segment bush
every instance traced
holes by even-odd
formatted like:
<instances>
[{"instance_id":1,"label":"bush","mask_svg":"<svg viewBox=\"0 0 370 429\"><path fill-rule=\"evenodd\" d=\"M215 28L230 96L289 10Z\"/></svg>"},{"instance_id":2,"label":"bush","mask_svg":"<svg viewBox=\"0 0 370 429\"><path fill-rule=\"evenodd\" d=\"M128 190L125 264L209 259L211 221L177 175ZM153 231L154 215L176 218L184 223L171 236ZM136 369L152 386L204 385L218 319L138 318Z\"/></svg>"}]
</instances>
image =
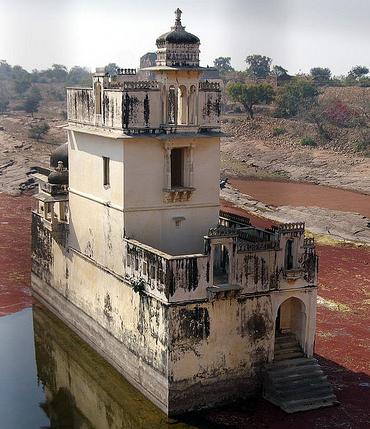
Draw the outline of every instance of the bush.
<instances>
[{"instance_id":1,"label":"bush","mask_svg":"<svg viewBox=\"0 0 370 429\"><path fill-rule=\"evenodd\" d=\"M360 141L356 141L353 151L356 153L361 152L365 152L368 154L370 154L370 145L368 142Z\"/></svg>"},{"instance_id":2,"label":"bush","mask_svg":"<svg viewBox=\"0 0 370 429\"><path fill-rule=\"evenodd\" d=\"M237 106L236 106L234 110L236 114L237 113L242 113L242 111L241 107Z\"/></svg>"},{"instance_id":3,"label":"bush","mask_svg":"<svg viewBox=\"0 0 370 429\"><path fill-rule=\"evenodd\" d=\"M329 122L335 125L342 127L349 127L354 125L359 115L357 111L351 108L346 104L339 101L334 101L329 104L325 110L325 115Z\"/></svg>"},{"instance_id":4,"label":"bush","mask_svg":"<svg viewBox=\"0 0 370 429\"><path fill-rule=\"evenodd\" d=\"M223 123L227 123L230 121L226 118L222 120Z\"/></svg>"},{"instance_id":5,"label":"bush","mask_svg":"<svg viewBox=\"0 0 370 429\"><path fill-rule=\"evenodd\" d=\"M63 111L62 109L61 114L62 119L65 119L66 121L67 117L67 113L64 109Z\"/></svg>"},{"instance_id":6,"label":"bush","mask_svg":"<svg viewBox=\"0 0 370 429\"><path fill-rule=\"evenodd\" d=\"M29 137L37 140L38 142L42 137L42 136L47 134L49 132L50 126L46 123L39 123L41 124L31 125L30 126L29 133Z\"/></svg>"},{"instance_id":7,"label":"bush","mask_svg":"<svg viewBox=\"0 0 370 429\"><path fill-rule=\"evenodd\" d=\"M14 111L21 111L25 110L25 109L24 105L18 104L19 105L15 105L12 109Z\"/></svg>"},{"instance_id":8,"label":"bush","mask_svg":"<svg viewBox=\"0 0 370 429\"><path fill-rule=\"evenodd\" d=\"M281 127L277 127L273 130L272 134L274 137L284 134L286 131L287 130Z\"/></svg>"},{"instance_id":9,"label":"bush","mask_svg":"<svg viewBox=\"0 0 370 429\"><path fill-rule=\"evenodd\" d=\"M317 143L310 137L308 136L306 136L301 139L301 145L303 146L316 147L317 145Z\"/></svg>"},{"instance_id":10,"label":"bush","mask_svg":"<svg viewBox=\"0 0 370 429\"><path fill-rule=\"evenodd\" d=\"M231 118L230 123L234 124L235 122L235 118Z\"/></svg>"}]
</instances>

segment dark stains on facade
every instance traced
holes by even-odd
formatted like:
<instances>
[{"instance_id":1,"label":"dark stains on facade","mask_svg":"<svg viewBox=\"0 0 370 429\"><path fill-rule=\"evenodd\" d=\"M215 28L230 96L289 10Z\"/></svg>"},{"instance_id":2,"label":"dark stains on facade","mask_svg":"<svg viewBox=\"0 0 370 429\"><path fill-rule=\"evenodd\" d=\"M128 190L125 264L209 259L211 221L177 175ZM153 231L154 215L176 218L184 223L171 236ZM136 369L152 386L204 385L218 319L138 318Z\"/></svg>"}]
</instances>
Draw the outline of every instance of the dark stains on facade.
<instances>
[{"instance_id":1,"label":"dark stains on facade","mask_svg":"<svg viewBox=\"0 0 370 429\"><path fill-rule=\"evenodd\" d=\"M107 293L104 299L104 309L103 311L108 320L110 321L113 319L112 312L112 307L111 302L110 295Z\"/></svg>"},{"instance_id":2,"label":"dark stains on facade","mask_svg":"<svg viewBox=\"0 0 370 429\"><path fill-rule=\"evenodd\" d=\"M221 109L220 96L218 96L213 102L212 96L209 96L203 108L202 113L203 117L209 117L213 114L217 116L218 117L221 113Z\"/></svg>"},{"instance_id":3,"label":"dark stains on facade","mask_svg":"<svg viewBox=\"0 0 370 429\"><path fill-rule=\"evenodd\" d=\"M303 266L305 270L304 279L309 283L313 283L315 280L315 276L318 263L318 258L316 254L312 251L309 249L305 249L303 264Z\"/></svg>"},{"instance_id":4,"label":"dark stains on facade","mask_svg":"<svg viewBox=\"0 0 370 429\"><path fill-rule=\"evenodd\" d=\"M150 103L148 94L147 92L144 101L144 121L146 126L149 126L150 110Z\"/></svg>"},{"instance_id":5,"label":"dark stains on facade","mask_svg":"<svg viewBox=\"0 0 370 429\"><path fill-rule=\"evenodd\" d=\"M197 306L192 309L182 308L179 310L177 320L178 318L178 329L174 333L174 337L172 340L176 342L191 339L195 341L203 340L208 338L210 334L210 321L208 309L201 307Z\"/></svg>"},{"instance_id":6,"label":"dark stains on facade","mask_svg":"<svg viewBox=\"0 0 370 429\"><path fill-rule=\"evenodd\" d=\"M267 329L265 319L261 314L254 312L250 318L246 321L246 324L249 336L253 341L255 341L262 338L266 335Z\"/></svg>"},{"instance_id":7,"label":"dark stains on facade","mask_svg":"<svg viewBox=\"0 0 370 429\"><path fill-rule=\"evenodd\" d=\"M132 96L129 96L128 92L126 92L126 93L122 98L122 127L124 128L128 128L130 123L135 117L137 112L136 112L139 101L136 97Z\"/></svg>"},{"instance_id":8,"label":"dark stains on facade","mask_svg":"<svg viewBox=\"0 0 370 429\"><path fill-rule=\"evenodd\" d=\"M42 279L47 283L49 283L49 277L50 277L53 264L52 234L44 225L42 219L37 215L33 213L31 226L32 234L31 248L32 256L32 271L41 279Z\"/></svg>"}]
</instances>

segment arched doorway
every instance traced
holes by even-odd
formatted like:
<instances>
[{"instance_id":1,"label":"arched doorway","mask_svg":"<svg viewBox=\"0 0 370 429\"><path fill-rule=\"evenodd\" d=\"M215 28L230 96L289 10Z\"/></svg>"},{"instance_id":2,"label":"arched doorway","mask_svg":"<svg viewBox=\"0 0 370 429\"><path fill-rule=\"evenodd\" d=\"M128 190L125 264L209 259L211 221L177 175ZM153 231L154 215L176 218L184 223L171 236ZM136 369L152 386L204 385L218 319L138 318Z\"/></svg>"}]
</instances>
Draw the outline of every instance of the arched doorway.
<instances>
[{"instance_id":1,"label":"arched doorway","mask_svg":"<svg viewBox=\"0 0 370 429\"><path fill-rule=\"evenodd\" d=\"M294 335L302 349L304 349L305 338L306 320L306 308L304 303L299 298L292 297L285 300L280 306L277 312L276 321L276 336L280 334L285 334L289 333Z\"/></svg>"}]
</instances>

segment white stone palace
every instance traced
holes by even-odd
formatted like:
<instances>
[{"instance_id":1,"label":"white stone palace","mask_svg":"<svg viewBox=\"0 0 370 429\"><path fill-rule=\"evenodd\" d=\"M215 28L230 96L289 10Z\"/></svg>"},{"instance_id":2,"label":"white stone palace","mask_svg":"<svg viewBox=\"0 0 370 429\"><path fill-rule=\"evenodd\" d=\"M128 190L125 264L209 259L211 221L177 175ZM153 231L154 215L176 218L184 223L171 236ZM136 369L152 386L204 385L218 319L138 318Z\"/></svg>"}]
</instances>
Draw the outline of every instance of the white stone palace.
<instances>
[{"instance_id":1,"label":"white stone palace","mask_svg":"<svg viewBox=\"0 0 370 429\"><path fill-rule=\"evenodd\" d=\"M270 229L254 228L247 218L219 211L220 129L220 90L217 83L199 80L204 69L199 64L199 38L185 31L178 8L174 27L155 41L158 47L156 65L147 70L156 74L156 80L139 81L134 69L119 69L116 75L109 75L97 68L90 88L67 88L68 142L52 153L51 164L55 171L40 169L36 176L39 182L36 208L32 214L32 283L35 296L71 327L161 409L171 415L241 399L263 392L264 396L288 412L332 404L336 400L323 376L313 356L315 336L317 285L317 259L313 239L304 237L304 224L286 224ZM289 372L296 382L297 367L308 373L316 377L317 392L291 399L281 387Z\"/></svg>"}]
</instances>

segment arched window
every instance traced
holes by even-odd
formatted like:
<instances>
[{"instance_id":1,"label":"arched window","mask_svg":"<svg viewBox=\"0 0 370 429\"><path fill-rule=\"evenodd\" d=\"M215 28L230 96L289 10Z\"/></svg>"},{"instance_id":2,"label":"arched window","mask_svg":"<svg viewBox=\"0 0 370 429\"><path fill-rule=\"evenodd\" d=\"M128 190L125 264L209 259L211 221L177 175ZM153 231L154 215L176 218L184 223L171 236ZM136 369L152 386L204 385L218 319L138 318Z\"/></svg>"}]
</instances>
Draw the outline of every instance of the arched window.
<instances>
[{"instance_id":1,"label":"arched window","mask_svg":"<svg viewBox=\"0 0 370 429\"><path fill-rule=\"evenodd\" d=\"M293 256L294 244L294 240L290 239L288 240L287 240L285 248L285 269L288 270L293 269L294 267L294 260Z\"/></svg>"},{"instance_id":2,"label":"arched window","mask_svg":"<svg viewBox=\"0 0 370 429\"><path fill-rule=\"evenodd\" d=\"M101 114L101 92L102 92L100 83L97 83L95 87L95 113L97 114Z\"/></svg>"},{"instance_id":3,"label":"arched window","mask_svg":"<svg viewBox=\"0 0 370 429\"><path fill-rule=\"evenodd\" d=\"M189 98L189 124L194 125L196 124L196 115L195 111L196 107L195 101L196 99L196 89L194 85L191 85L190 89Z\"/></svg>"}]
</instances>

